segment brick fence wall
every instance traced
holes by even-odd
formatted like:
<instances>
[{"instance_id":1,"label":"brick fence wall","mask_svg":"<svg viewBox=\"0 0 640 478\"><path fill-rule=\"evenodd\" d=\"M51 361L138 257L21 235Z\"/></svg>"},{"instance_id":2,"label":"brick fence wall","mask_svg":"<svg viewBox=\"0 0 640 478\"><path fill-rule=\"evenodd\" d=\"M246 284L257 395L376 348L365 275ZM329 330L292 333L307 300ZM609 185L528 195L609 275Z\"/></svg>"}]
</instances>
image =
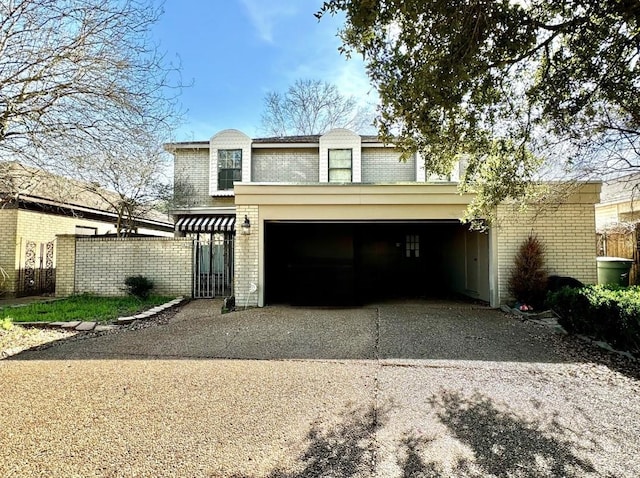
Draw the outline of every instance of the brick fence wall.
<instances>
[{"instance_id":1,"label":"brick fence wall","mask_svg":"<svg viewBox=\"0 0 640 478\"><path fill-rule=\"evenodd\" d=\"M500 206L498 210L501 223L497 231L498 243L497 263L498 273L498 285L502 302L509 298L508 287L508 280L513 268L513 262L520 246L530 233L535 234L545 246L545 268L550 275L571 276L587 284L597 283L596 262L595 213L593 204L574 204L562 204L555 209L536 216L532 212L520 214L506 206Z\"/></svg>"},{"instance_id":2,"label":"brick fence wall","mask_svg":"<svg viewBox=\"0 0 640 478\"><path fill-rule=\"evenodd\" d=\"M154 281L153 292L157 294L191 296L192 292L193 243L191 239L183 238L115 238L81 237L62 235L58 237L56 296L65 296L75 293L89 293L104 296L112 296L123 295L124 278L134 275L142 275Z\"/></svg>"}]
</instances>

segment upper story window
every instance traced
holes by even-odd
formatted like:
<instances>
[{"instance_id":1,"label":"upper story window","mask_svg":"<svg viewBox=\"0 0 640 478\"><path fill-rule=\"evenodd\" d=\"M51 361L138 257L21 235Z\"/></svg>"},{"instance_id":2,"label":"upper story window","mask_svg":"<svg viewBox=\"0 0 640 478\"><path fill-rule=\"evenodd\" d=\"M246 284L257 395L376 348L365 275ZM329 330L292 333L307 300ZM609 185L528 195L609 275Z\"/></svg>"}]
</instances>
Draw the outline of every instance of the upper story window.
<instances>
[{"instance_id":1,"label":"upper story window","mask_svg":"<svg viewBox=\"0 0 640 478\"><path fill-rule=\"evenodd\" d=\"M329 182L338 183L352 182L352 149L328 149L328 156Z\"/></svg>"},{"instance_id":2,"label":"upper story window","mask_svg":"<svg viewBox=\"0 0 640 478\"><path fill-rule=\"evenodd\" d=\"M222 150L218 150L218 190L226 190L233 189L233 185L234 181L241 181L242 177L242 149Z\"/></svg>"}]
</instances>

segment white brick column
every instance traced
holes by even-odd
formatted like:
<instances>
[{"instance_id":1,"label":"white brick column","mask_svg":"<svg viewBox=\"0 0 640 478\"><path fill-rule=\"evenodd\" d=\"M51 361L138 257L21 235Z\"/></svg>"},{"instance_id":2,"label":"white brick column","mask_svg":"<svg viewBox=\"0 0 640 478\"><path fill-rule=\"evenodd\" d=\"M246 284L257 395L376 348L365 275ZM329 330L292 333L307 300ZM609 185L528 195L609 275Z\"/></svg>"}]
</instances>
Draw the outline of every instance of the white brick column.
<instances>
[{"instance_id":1,"label":"white brick column","mask_svg":"<svg viewBox=\"0 0 640 478\"><path fill-rule=\"evenodd\" d=\"M261 229L259 221L259 206L244 205L236 207L236 231L235 245L234 286L236 306L240 308L247 306L254 307L258 305L258 298L263 285L259 283L259 246L261 239ZM242 225L246 215L249 219L251 226L249 235L242 234ZM255 292L251 292L251 284L255 284L259 288Z\"/></svg>"}]
</instances>

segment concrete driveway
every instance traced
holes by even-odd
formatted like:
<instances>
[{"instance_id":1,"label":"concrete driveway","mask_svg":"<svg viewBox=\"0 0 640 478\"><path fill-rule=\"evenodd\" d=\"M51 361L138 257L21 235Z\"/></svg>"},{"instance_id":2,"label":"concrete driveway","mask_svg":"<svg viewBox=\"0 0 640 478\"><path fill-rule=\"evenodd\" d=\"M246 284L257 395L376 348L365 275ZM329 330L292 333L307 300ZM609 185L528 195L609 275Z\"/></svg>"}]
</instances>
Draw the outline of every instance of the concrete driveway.
<instances>
[{"instance_id":1,"label":"concrete driveway","mask_svg":"<svg viewBox=\"0 0 640 478\"><path fill-rule=\"evenodd\" d=\"M166 325L67 342L39 352L27 352L0 363L4 409L0 416L1 476L178 476L254 478L343 477L525 477L556 476L631 477L640 476L640 383L634 378L581 356L548 328L518 321L497 311L467 304L423 302L387 304L357 309L309 309L273 307L221 315L219 301L191 301Z\"/></svg>"}]
</instances>

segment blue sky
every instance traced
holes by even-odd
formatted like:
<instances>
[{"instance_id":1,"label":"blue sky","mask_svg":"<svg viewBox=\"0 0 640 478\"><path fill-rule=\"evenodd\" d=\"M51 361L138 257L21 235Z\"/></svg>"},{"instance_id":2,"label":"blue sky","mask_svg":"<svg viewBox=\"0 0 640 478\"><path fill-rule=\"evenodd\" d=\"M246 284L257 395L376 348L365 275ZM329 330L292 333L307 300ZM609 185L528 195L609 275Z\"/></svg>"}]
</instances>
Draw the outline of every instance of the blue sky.
<instances>
[{"instance_id":1,"label":"blue sky","mask_svg":"<svg viewBox=\"0 0 640 478\"><path fill-rule=\"evenodd\" d=\"M265 93L269 91L284 91L298 79L320 79L336 84L343 94L352 95L364 102L374 103L376 95L368 80L361 60L355 56L348 60L337 51L341 41L335 36L342 25L342 17L325 17L320 23L313 15L321 6L322 0L166 0L164 12L154 32L169 58L179 58L183 83L193 85L184 89L179 100L186 111L183 125L176 133L175 141L205 140L221 129L236 128L253 137L260 136L260 121Z\"/></svg>"}]
</instances>

